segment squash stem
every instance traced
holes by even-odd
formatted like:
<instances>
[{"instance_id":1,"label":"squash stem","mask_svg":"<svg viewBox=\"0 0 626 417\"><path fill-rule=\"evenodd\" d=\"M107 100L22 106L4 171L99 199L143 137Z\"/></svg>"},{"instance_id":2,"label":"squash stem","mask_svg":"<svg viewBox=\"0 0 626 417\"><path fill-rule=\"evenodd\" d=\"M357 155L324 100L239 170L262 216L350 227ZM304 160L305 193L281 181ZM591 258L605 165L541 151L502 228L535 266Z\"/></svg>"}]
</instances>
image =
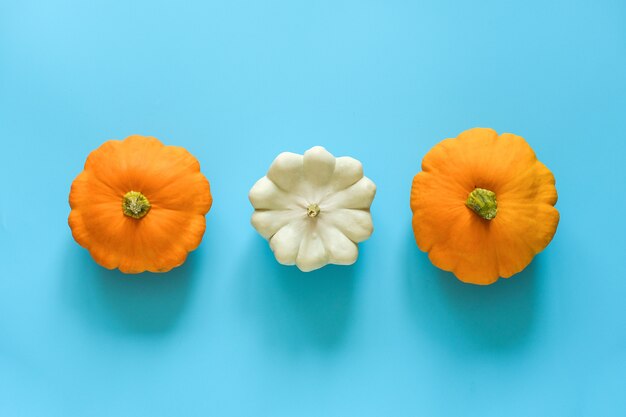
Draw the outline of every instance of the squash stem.
<instances>
[{"instance_id":1,"label":"squash stem","mask_svg":"<svg viewBox=\"0 0 626 417\"><path fill-rule=\"evenodd\" d=\"M142 193L135 191L130 191L123 196L122 205L122 210L125 215L132 218L139 219L145 216L149 212L151 205L149 201Z\"/></svg>"},{"instance_id":2,"label":"squash stem","mask_svg":"<svg viewBox=\"0 0 626 417\"><path fill-rule=\"evenodd\" d=\"M312 203L314 204L309 204L307 207L307 216L313 218L317 216L320 212L320 208L318 204Z\"/></svg>"},{"instance_id":3,"label":"squash stem","mask_svg":"<svg viewBox=\"0 0 626 417\"><path fill-rule=\"evenodd\" d=\"M490 220L496 217L497 211L497 207L496 194L492 191L481 188L475 188L469 195L465 204L483 219Z\"/></svg>"}]
</instances>

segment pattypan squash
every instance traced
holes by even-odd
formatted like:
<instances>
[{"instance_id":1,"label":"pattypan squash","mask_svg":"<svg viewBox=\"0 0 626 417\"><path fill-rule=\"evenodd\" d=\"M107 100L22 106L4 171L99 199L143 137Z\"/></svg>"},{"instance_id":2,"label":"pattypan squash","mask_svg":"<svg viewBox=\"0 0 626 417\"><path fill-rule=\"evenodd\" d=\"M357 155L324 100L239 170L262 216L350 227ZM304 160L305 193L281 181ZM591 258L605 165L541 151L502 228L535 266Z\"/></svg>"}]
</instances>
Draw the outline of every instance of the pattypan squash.
<instances>
[{"instance_id":1,"label":"pattypan squash","mask_svg":"<svg viewBox=\"0 0 626 417\"><path fill-rule=\"evenodd\" d=\"M412 225L417 246L428 254L433 264L444 270L453 272L460 281L484 285L493 283L500 277L507 278L521 271L551 242L559 222L559 213L555 207L557 195L553 173L537 159L535 153L522 137L508 133L498 134L491 128L474 128L461 133L458 137L444 140L431 149L422 160L422 171L414 177L410 200L413 217Z\"/></svg>"},{"instance_id":2,"label":"pattypan squash","mask_svg":"<svg viewBox=\"0 0 626 417\"><path fill-rule=\"evenodd\" d=\"M209 183L201 172L198 160L182 147L166 146L155 138L134 135L122 140L109 140L89 155L83 170L72 183L69 201L71 208L69 223L74 238L79 244L87 249L98 264L109 269L119 268L123 273L165 272L184 263L189 252L197 248L201 241L205 230L205 216L213 204Z\"/></svg>"},{"instance_id":3,"label":"pattypan squash","mask_svg":"<svg viewBox=\"0 0 626 417\"><path fill-rule=\"evenodd\" d=\"M369 238L373 231L373 226L370 208L377 188L369 178L363 176L362 163L351 157L335 157L322 147L317 146L310 149L302 155L288 152L281 153L272 163L266 175L255 183L249 193L249 198L254 210L251 221L255 229L267 240L278 262L285 265L295 265L304 272L315 270L329 264L349 265L354 263L358 256L357 244Z\"/></svg>"}]
</instances>

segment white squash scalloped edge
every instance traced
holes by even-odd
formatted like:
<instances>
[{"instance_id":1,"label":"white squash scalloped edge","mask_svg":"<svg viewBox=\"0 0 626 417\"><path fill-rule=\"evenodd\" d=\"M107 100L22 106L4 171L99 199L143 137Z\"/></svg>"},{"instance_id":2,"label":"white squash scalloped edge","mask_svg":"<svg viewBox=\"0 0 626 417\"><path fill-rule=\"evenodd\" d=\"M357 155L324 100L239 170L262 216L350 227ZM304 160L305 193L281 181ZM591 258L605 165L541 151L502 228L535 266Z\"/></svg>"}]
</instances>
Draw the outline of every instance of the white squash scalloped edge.
<instances>
[{"instance_id":1,"label":"white squash scalloped edge","mask_svg":"<svg viewBox=\"0 0 626 417\"><path fill-rule=\"evenodd\" d=\"M266 176L257 181L249 193L250 202L255 209L251 221L254 228L268 241L278 262L285 265L295 265L304 272L315 270L328 264L351 265L358 259L358 243L368 239L374 231L370 208L376 192L376 185L363 174L362 163L351 157L335 157L319 145L306 151L303 155L287 152L281 153L272 163Z\"/></svg>"}]
</instances>

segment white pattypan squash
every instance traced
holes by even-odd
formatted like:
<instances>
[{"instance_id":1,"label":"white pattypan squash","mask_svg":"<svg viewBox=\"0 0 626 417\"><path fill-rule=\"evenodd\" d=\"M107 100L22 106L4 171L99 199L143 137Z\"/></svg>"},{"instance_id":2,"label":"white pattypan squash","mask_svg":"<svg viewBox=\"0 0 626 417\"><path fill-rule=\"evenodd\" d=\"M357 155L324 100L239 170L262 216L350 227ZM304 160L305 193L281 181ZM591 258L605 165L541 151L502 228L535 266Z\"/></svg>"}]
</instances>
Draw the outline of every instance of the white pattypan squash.
<instances>
[{"instance_id":1,"label":"white pattypan squash","mask_svg":"<svg viewBox=\"0 0 626 417\"><path fill-rule=\"evenodd\" d=\"M268 240L278 262L285 265L297 265L300 270L307 272L320 268L330 263L342 265L354 264L358 256L357 243L368 239L374 230L370 210L377 186L368 178L364 177L361 162L348 156L336 158L322 147L317 146L307 151L303 155L287 152L281 153L273 162L266 176L257 181L250 191L249 198L255 210L251 222L255 229Z\"/></svg>"}]
</instances>

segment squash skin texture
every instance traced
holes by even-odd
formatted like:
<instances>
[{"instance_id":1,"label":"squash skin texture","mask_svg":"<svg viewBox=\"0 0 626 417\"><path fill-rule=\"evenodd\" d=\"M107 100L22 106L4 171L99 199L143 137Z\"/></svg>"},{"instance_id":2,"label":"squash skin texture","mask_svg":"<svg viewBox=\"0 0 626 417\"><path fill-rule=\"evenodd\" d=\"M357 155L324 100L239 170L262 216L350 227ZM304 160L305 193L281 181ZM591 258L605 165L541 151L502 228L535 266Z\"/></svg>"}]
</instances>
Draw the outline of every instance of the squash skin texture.
<instances>
[{"instance_id":1,"label":"squash skin texture","mask_svg":"<svg viewBox=\"0 0 626 417\"><path fill-rule=\"evenodd\" d=\"M266 175L257 181L250 191L249 198L254 210L251 220L253 227L268 241L277 261L284 265L295 265L303 272L313 271L328 264L351 265L358 259L358 243L369 238L373 231L373 226L370 208L377 188L370 179L364 176L361 163L354 158L346 157L336 158L322 147L317 146L310 149L302 155L288 152L281 153L273 162Z\"/></svg>"},{"instance_id":2,"label":"squash skin texture","mask_svg":"<svg viewBox=\"0 0 626 417\"><path fill-rule=\"evenodd\" d=\"M522 137L508 133L498 135L493 129L475 128L462 133L456 138L443 140L428 152L422 162L422 171L414 177L411 193L410 204L413 214L412 225L416 242L420 250L427 252L432 263L441 269L452 272L460 281L482 285L493 284L500 277L507 278L521 271L551 242L559 223L559 213L554 206L558 200L553 173L537 159L535 153ZM468 196L476 188L483 188L495 192L498 206L497 216L491 220L484 220L464 204Z\"/></svg>"},{"instance_id":3,"label":"squash skin texture","mask_svg":"<svg viewBox=\"0 0 626 417\"><path fill-rule=\"evenodd\" d=\"M182 147L164 146L157 138L134 135L122 140L109 140L89 154L84 169L72 183L69 199L71 210L68 221L74 238L79 244L87 249L98 264L108 269L118 268L122 273L165 272L184 263L189 252L197 248L202 239L206 226L205 216L212 204L209 182L200 171L200 166L196 158ZM140 192L148 198L152 207L144 217L137 219L125 215L122 210L122 198L130 190Z\"/></svg>"}]
</instances>

